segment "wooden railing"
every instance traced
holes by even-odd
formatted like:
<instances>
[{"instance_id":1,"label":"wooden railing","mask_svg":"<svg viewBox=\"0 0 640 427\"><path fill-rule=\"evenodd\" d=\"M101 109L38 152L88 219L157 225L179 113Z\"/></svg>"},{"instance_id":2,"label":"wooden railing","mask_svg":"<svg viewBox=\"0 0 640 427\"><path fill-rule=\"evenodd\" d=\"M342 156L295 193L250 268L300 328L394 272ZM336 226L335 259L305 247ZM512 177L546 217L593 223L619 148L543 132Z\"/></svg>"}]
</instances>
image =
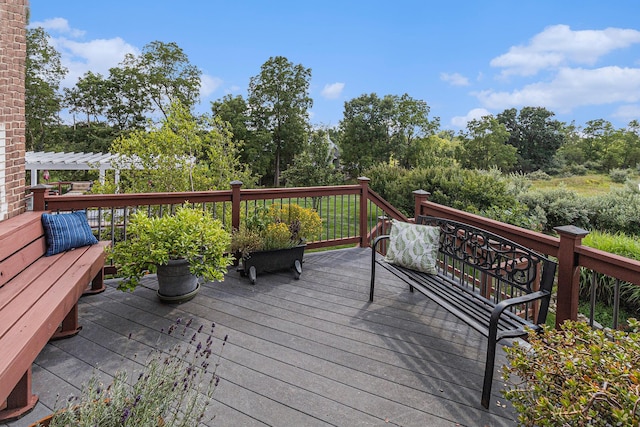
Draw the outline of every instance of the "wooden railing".
<instances>
[{"instance_id":1,"label":"wooden railing","mask_svg":"<svg viewBox=\"0 0 640 427\"><path fill-rule=\"evenodd\" d=\"M576 320L578 316L580 268L586 268L595 272L640 286L640 262L620 256L585 246L581 244L582 238L587 235L588 231L572 226L555 227L558 237L547 235L454 209L428 201L429 193L419 190L414 192L416 210L416 214L429 215L452 219L478 227L498 234L543 254L555 257L558 261L556 327L567 319ZM613 325L604 325L617 327L617 316L614 316ZM614 305L619 305L619 294L614 301Z\"/></svg>"},{"instance_id":2,"label":"wooden railing","mask_svg":"<svg viewBox=\"0 0 640 427\"><path fill-rule=\"evenodd\" d=\"M128 218L132 211L142 209L159 216L186 203L209 210L230 230L239 228L242 217L257 207L275 203L296 203L306 207L313 207L318 211L323 221L322 233L307 244L310 249L348 245L368 246L371 239L379 232L377 225L379 215L409 221L406 217L369 188L369 179L362 177L356 185L292 188L252 189L242 189L242 182L232 181L230 190L171 193L110 194L67 195L63 197L51 194L48 187L43 185L32 187L33 201L33 210L62 212L85 209L92 225L103 239L119 240L126 239Z\"/></svg>"},{"instance_id":3,"label":"wooden railing","mask_svg":"<svg viewBox=\"0 0 640 427\"><path fill-rule=\"evenodd\" d=\"M385 234L387 222L380 219L412 221L369 188L369 179L362 177L356 185L316 187L261 189L242 189L242 182L232 181L230 190L174 193L112 194L67 195L63 197L50 194L47 186L32 187L34 210L62 211L87 210L92 226L97 229L102 239L126 239L127 229L127 219L133 210L146 209L151 213L159 215L187 202L208 209L231 230L239 227L242 218L254 208L274 203L296 203L306 207L314 207L320 214L323 221L323 229L319 236L308 243L309 249L353 245L367 247L376 235ZM577 320L579 297L579 274L582 267L619 280L640 285L640 262L581 245L582 238L589 232L572 226L556 227L557 238L430 202L428 192L419 190L414 192L416 215L429 215L452 219L493 232L558 260L556 326L568 319Z\"/></svg>"}]
</instances>

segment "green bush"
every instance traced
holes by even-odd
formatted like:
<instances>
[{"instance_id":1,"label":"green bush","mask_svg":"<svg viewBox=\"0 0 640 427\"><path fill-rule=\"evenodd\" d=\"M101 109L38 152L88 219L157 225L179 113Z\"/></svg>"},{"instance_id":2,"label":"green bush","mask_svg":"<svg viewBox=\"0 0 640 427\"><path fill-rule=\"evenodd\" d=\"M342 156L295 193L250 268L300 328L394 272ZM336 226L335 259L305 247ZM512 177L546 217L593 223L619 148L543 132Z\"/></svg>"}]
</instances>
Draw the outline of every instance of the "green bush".
<instances>
[{"instance_id":1,"label":"green bush","mask_svg":"<svg viewBox=\"0 0 640 427\"><path fill-rule=\"evenodd\" d=\"M640 194L627 188L614 190L604 195L592 197L587 199L591 228L612 233L624 233L630 235L640 236Z\"/></svg>"},{"instance_id":2,"label":"green bush","mask_svg":"<svg viewBox=\"0 0 640 427\"><path fill-rule=\"evenodd\" d=\"M547 221L543 225L544 231L551 232L553 228L559 226L572 225L587 229L589 228L589 211L587 202L585 198L580 196L575 192L562 187L549 190L540 190L532 191L519 195L518 200L526 205L532 213L541 208Z\"/></svg>"},{"instance_id":3,"label":"green bush","mask_svg":"<svg viewBox=\"0 0 640 427\"><path fill-rule=\"evenodd\" d=\"M374 190L408 216L414 216L414 201L412 192L419 189L431 192L430 200L434 202L473 213L479 213L490 208L504 209L511 208L518 203L515 198L507 192L507 180L488 172L464 169L456 166L448 167L417 168L409 170L387 165L381 165L370 169L365 173L371 180L371 185Z\"/></svg>"},{"instance_id":4,"label":"green bush","mask_svg":"<svg viewBox=\"0 0 640 427\"><path fill-rule=\"evenodd\" d=\"M628 169L622 169L614 168L609 171L609 176L613 182L618 183L624 183L632 172Z\"/></svg>"},{"instance_id":5,"label":"green bush","mask_svg":"<svg viewBox=\"0 0 640 427\"><path fill-rule=\"evenodd\" d=\"M594 330L585 323L568 321L563 323L561 331L546 327L541 334L531 332L529 336L530 346L518 345L506 349L509 365L503 367L503 375L506 385L503 395L512 402L518 413L518 423L523 426L638 426L640 422L640 337L637 320L632 319L628 322L634 330L630 333L607 330Z\"/></svg>"}]
</instances>

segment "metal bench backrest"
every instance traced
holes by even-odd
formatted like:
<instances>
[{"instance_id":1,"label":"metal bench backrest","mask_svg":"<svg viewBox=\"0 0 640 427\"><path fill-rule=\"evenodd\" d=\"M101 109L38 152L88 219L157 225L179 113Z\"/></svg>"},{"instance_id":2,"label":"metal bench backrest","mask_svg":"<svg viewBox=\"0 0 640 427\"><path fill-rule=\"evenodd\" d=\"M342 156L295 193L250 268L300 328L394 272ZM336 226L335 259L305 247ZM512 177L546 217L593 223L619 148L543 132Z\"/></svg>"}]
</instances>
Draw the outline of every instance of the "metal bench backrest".
<instances>
[{"instance_id":1,"label":"metal bench backrest","mask_svg":"<svg viewBox=\"0 0 640 427\"><path fill-rule=\"evenodd\" d=\"M503 300L538 291L551 293L555 277L556 263L546 257L512 241L490 232L452 220L428 216L419 216L415 223L440 227L439 274L453 285L491 301L496 304ZM540 311L536 303L513 307L512 312L534 323L544 323L546 319L546 308Z\"/></svg>"}]
</instances>

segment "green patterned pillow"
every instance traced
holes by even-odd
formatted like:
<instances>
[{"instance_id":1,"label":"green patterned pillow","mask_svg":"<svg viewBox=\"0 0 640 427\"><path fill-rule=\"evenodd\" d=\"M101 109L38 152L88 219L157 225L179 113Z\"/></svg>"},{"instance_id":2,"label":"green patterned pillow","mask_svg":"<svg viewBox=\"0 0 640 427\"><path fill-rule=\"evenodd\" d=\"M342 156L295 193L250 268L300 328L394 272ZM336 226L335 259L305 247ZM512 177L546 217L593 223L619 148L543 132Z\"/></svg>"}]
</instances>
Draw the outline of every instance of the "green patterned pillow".
<instances>
[{"instance_id":1,"label":"green patterned pillow","mask_svg":"<svg viewBox=\"0 0 640 427\"><path fill-rule=\"evenodd\" d=\"M411 269L432 274L437 274L437 269L436 267L439 245L440 228L438 227L415 224L392 220L392 225L390 235L390 241L385 260L390 263Z\"/></svg>"}]
</instances>

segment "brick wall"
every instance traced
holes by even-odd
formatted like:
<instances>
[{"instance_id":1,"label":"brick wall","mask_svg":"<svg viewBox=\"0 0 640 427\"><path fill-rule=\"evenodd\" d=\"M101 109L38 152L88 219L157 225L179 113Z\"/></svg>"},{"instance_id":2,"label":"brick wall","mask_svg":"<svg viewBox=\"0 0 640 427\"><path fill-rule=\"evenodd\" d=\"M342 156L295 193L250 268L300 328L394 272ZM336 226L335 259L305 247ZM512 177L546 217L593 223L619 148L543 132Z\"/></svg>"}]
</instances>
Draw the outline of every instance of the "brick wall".
<instances>
[{"instance_id":1,"label":"brick wall","mask_svg":"<svg viewBox=\"0 0 640 427\"><path fill-rule=\"evenodd\" d=\"M24 166L25 152L25 82L26 34L26 20L28 0L1 0L0 5L0 221L16 215L25 211L25 170Z\"/></svg>"}]
</instances>

